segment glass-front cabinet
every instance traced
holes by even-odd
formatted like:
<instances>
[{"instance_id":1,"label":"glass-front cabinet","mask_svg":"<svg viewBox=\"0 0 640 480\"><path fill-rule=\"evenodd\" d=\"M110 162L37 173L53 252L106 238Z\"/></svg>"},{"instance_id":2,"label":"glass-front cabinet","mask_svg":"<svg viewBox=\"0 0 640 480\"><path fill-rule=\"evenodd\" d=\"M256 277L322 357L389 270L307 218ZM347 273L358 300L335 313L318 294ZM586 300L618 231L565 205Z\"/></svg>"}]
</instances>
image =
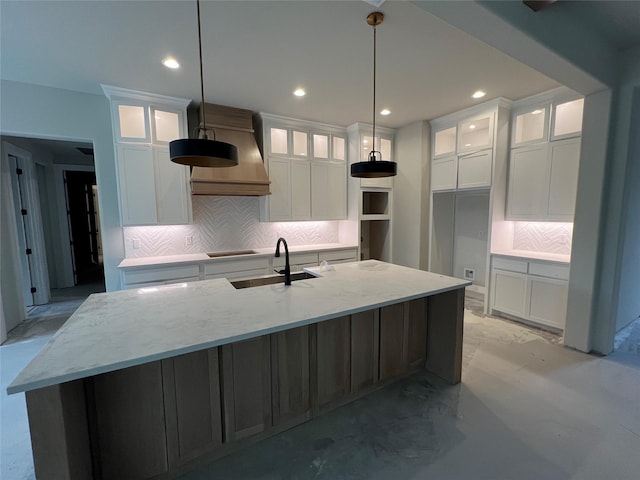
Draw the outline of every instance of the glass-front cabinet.
<instances>
[{"instance_id":1,"label":"glass-front cabinet","mask_svg":"<svg viewBox=\"0 0 640 480\"><path fill-rule=\"evenodd\" d=\"M513 133L512 142L512 147L535 142L546 141L548 137L549 105L536 105L514 113L512 129Z\"/></svg>"},{"instance_id":2,"label":"glass-front cabinet","mask_svg":"<svg viewBox=\"0 0 640 480\"><path fill-rule=\"evenodd\" d=\"M456 138L457 128L454 126L449 128L443 129L435 132L434 137L434 142L433 157L437 158L448 155L455 154L456 150Z\"/></svg>"},{"instance_id":3,"label":"glass-front cabinet","mask_svg":"<svg viewBox=\"0 0 640 480\"><path fill-rule=\"evenodd\" d=\"M488 114L479 117L466 120L459 123L458 130L458 153L471 152L492 147L493 139L493 114Z\"/></svg>"},{"instance_id":4,"label":"glass-front cabinet","mask_svg":"<svg viewBox=\"0 0 640 480\"><path fill-rule=\"evenodd\" d=\"M567 138L581 135L584 101L583 97L572 101L554 104L554 109L552 132L551 131L552 140Z\"/></svg>"}]
</instances>

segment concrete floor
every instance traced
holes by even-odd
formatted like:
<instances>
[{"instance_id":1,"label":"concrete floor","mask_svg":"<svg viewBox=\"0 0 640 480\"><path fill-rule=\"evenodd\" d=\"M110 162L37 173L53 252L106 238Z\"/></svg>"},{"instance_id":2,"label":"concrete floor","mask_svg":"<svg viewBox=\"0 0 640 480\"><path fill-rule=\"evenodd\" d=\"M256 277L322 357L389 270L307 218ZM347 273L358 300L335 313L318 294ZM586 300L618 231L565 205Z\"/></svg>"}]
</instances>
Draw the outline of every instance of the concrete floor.
<instances>
[{"instance_id":1,"label":"concrete floor","mask_svg":"<svg viewBox=\"0 0 640 480\"><path fill-rule=\"evenodd\" d=\"M187 480L204 479L459 479L586 479L637 480L640 469L640 321L626 330L615 354L605 357L587 355L562 347L557 336L499 319L478 316L473 309L465 311L463 382L457 386L449 386L429 374L419 373L364 398L230 456L211 463L182 477ZM31 337L0 347L1 375L1 433L0 478L10 480L34 479L23 394L6 397L6 386L49 338L50 334Z\"/></svg>"}]
</instances>

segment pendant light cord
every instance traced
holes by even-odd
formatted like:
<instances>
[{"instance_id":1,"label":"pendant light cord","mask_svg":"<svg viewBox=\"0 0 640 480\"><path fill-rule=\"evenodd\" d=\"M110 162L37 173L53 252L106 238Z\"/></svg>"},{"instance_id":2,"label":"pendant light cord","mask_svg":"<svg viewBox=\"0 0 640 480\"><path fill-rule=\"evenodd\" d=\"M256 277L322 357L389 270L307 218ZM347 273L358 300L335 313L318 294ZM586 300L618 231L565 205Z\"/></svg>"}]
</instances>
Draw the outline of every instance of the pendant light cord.
<instances>
[{"instance_id":1,"label":"pendant light cord","mask_svg":"<svg viewBox=\"0 0 640 480\"><path fill-rule=\"evenodd\" d=\"M204 138L207 138L205 122L205 110L204 91L203 68L202 51L201 28L200 4L200 0L197 0L197 10L198 32L199 54L200 77L201 97L201 107L200 111L201 115L201 126L198 132L204 132ZM215 139L215 132L214 137Z\"/></svg>"},{"instance_id":2,"label":"pendant light cord","mask_svg":"<svg viewBox=\"0 0 640 480\"><path fill-rule=\"evenodd\" d=\"M373 53L373 125L372 148L371 156L374 161L376 160L375 152L375 146L376 140L375 136L376 130L376 27L374 24L373 29L374 44Z\"/></svg>"}]
</instances>

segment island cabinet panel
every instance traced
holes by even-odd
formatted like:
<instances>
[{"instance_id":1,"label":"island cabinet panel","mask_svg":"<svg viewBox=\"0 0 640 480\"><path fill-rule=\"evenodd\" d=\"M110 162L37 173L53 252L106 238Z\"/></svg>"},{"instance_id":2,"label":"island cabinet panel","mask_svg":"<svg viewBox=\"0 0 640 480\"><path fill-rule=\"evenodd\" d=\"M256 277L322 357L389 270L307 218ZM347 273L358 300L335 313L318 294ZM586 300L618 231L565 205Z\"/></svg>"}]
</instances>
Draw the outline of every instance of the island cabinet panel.
<instances>
[{"instance_id":1,"label":"island cabinet panel","mask_svg":"<svg viewBox=\"0 0 640 480\"><path fill-rule=\"evenodd\" d=\"M268 430L272 424L271 401L271 383L270 340L269 335L222 346L222 375L225 442L230 442Z\"/></svg>"},{"instance_id":2,"label":"island cabinet panel","mask_svg":"<svg viewBox=\"0 0 640 480\"><path fill-rule=\"evenodd\" d=\"M406 304L401 303L384 307L380 309L380 377L381 381L396 377L405 373L408 367L408 320L405 315L405 308Z\"/></svg>"},{"instance_id":3,"label":"island cabinet panel","mask_svg":"<svg viewBox=\"0 0 640 480\"><path fill-rule=\"evenodd\" d=\"M338 403L350 393L350 353L351 347L350 326L351 322L349 315L321 322L315 325L315 343L312 339L315 350L310 356L316 361L312 372L313 384L316 391L311 393L315 401L315 409L330 408L334 403Z\"/></svg>"},{"instance_id":4,"label":"island cabinet panel","mask_svg":"<svg viewBox=\"0 0 640 480\"><path fill-rule=\"evenodd\" d=\"M453 384L460 383L461 379L464 300L464 287L428 297L427 315L428 319L427 344L427 354L426 369Z\"/></svg>"},{"instance_id":5,"label":"island cabinet panel","mask_svg":"<svg viewBox=\"0 0 640 480\"><path fill-rule=\"evenodd\" d=\"M92 458L90 448L89 428L87 421L84 380L78 380L25 392L28 414L35 473L37 479L84 480L92 478Z\"/></svg>"},{"instance_id":6,"label":"island cabinet panel","mask_svg":"<svg viewBox=\"0 0 640 480\"><path fill-rule=\"evenodd\" d=\"M427 355L427 336L428 332L427 307L426 299L423 298L405 303L405 313L408 317L408 362L410 367L424 367Z\"/></svg>"},{"instance_id":7,"label":"island cabinet panel","mask_svg":"<svg viewBox=\"0 0 640 480\"><path fill-rule=\"evenodd\" d=\"M277 426L291 421L308 419L311 415L311 410L309 380L309 326L304 326L271 335L272 398L273 426Z\"/></svg>"},{"instance_id":8,"label":"island cabinet panel","mask_svg":"<svg viewBox=\"0 0 640 480\"><path fill-rule=\"evenodd\" d=\"M168 472L168 467L161 362L157 361L96 376L88 384L88 404L96 407L89 414L92 431L92 450L95 454L94 461L94 476L106 480L142 479Z\"/></svg>"},{"instance_id":9,"label":"island cabinet panel","mask_svg":"<svg viewBox=\"0 0 640 480\"><path fill-rule=\"evenodd\" d=\"M376 309L351 315L351 393L355 393L365 388L370 387L378 381L379 329L379 310Z\"/></svg>"},{"instance_id":10,"label":"island cabinet panel","mask_svg":"<svg viewBox=\"0 0 640 480\"><path fill-rule=\"evenodd\" d=\"M218 347L210 349L183 355L162 361L163 384L165 400L168 457L171 468L222 446L222 429Z\"/></svg>"}]
</instances>

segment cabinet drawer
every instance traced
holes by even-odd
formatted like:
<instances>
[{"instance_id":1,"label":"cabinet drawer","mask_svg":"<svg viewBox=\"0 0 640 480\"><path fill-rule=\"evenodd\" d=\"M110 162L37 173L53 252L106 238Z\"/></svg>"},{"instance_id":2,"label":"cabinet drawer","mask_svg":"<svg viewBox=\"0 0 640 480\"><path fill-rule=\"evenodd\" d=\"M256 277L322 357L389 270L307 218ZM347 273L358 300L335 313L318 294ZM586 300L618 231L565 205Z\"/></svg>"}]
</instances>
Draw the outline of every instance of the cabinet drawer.
<instances>
[{"instance_id":1,"label":"cabinet drawer","mask_svg":"<svg viewBox=\"0 0 640 480\"><path fill-rule=\"evenodd\" d=\"M290 266L300 266L304 265L306 267L310 265L314 266L318 266L318 253L315 252L311 253L294 253L290 254ZM278 258L274 257L273 260L273 268L283 268L285 264L285 256L281 253L281 257Z\"/></svg>"},{"instance_id":2,"label":"cabinet drawer","mask_svg":"<svg viewBox=\"0 0 640 480\"><path fill-rule=\"evenodd\" d=\"M124 276L124 283L128 285L133 284L154 282L161 283L167 281L189 279L199 279L199 265L188 265L185 266L153 268L127 271L123 272Z\"/></svg>"},{"instance_id":3,"label":"cabinet drawer","mask_svg":"<svg viewBox=\"0 0 640 480\"><path fill-rule=\"evenodd\" d=\"M529 262L529 274L553 278L565 280L569 280L569 265L560 265L543 263L539 263Z\"/></svg>"},{"instance_id":4,"label":"cabinet drawer","mask_svg":"<svg viewBox=\"0 0 640 480\"><path fill-rule=\"evenodd\" d=\"M205 264L204 267L204 271L205 277L213 275L262 269L269 270L269 257L261 257L259 258L251 258L232 260L216 261L215 263Z\"/></svg>"},{"instance_id":5,"label":"cabinet drawer","mask_svg":"<svg viewBox=\"0 0 640 480\"><path fill-rule=\"evenodd\" d=\"M523 273L527 273L528 262L526 261L519 260L494 257L493 260L493 267L504 270Z\"/></svg>"},{"instance_id":6,"label":"cabinet drawer","mask_svg":"<svg viewBox=\"0 0 640 480\"><path fill-rule=\"evenodd\" d=\"M357 254L355 249L346 249L348 250L343 250L324 252L319 252L318 256L319 258L319 262L326 261L335 263L342 262L357 261Z\"/></svg>"}]
</instances>

